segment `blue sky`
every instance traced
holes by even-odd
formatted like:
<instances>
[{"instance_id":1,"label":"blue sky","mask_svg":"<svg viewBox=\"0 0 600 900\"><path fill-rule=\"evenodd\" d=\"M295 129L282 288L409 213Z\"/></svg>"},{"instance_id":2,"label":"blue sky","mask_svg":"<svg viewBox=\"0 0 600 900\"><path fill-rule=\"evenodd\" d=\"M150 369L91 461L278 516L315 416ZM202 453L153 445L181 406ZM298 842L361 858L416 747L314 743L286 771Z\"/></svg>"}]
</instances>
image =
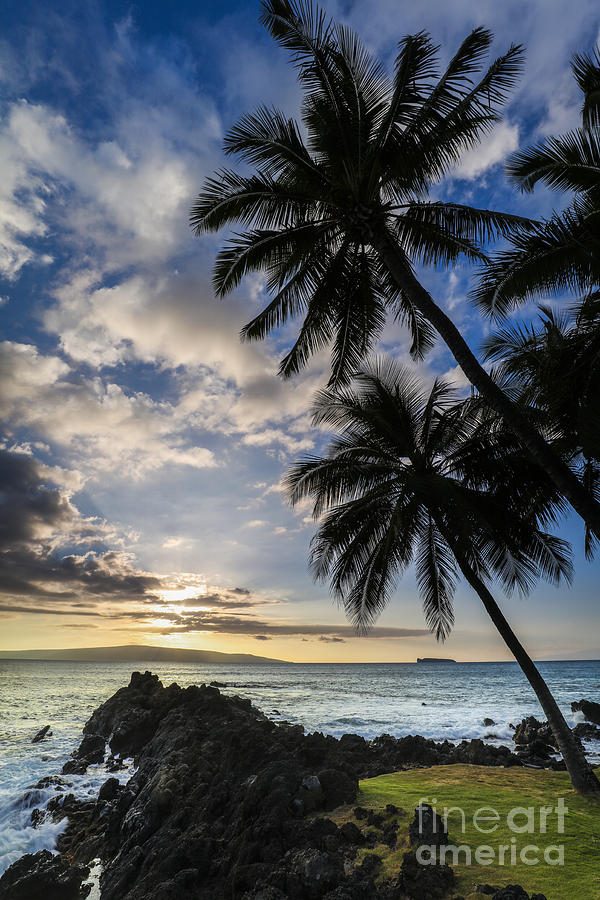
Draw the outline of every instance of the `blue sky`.
<instances>
[{"instance_id":1,"label":"blue sky","mask_svg":"<svg viewBox=\"0 0 600 900\"><path fill-rule=\"evenodd\" d=\"M263 344L240 345L237 331L265 301L262 279L251 278L226 302L213 299L209 272L220 237L193 238L187 224L188 211L206 175L222 164L221 137L239 115L265 101L295 115L299 95L292 68L258 23L257 3L42 3L27 2L2 11L0 138L0 298L3 445L5 578L0 599L3 647L64 646L147 642L250 652L292 659L407 660L439 652L424 627L413 578L408 574L371 638L356 640L324 588L313 585L305 567L312 527L307 509L289 510L278 487L281 475L296 456L322 447L324 437L311 429L307 411L312 395L327 373L325 354L292 384L275 378L277 358L293 333L293 325ZM594 2L425 2L414 4L377 0L367 3L326 3L326 10L356 27L369 46L389 64L402 35L427 28L448 58L469 29L481 23L495 30L497 54L515 40L528 48L525 72L500 126L439 188L440 197L536 215L547 214L564 199L541 191L523 198L506 183L501 166L508 153L536 139L577 125L579 102L568 65L572 52L591 49L599 33L600 15ZM598 656L597 565L586 565L578 551L576 582L571 591L540 586L528 601L510 598L504 607L537 657ZM505 658L505 652L474 597L459 589L456 630L443 652L461 659ZM463 265L452 272L426 272L423 280L476 347L488 329L465 299L471 271ZM421 369L425 378L440 372L462 383L451 357L438 346ZM403 356L407 337L391 323L384 334L384 349ZM562 531L579 546L579 525L569 520Z\"/></svg>"}]
</instances>

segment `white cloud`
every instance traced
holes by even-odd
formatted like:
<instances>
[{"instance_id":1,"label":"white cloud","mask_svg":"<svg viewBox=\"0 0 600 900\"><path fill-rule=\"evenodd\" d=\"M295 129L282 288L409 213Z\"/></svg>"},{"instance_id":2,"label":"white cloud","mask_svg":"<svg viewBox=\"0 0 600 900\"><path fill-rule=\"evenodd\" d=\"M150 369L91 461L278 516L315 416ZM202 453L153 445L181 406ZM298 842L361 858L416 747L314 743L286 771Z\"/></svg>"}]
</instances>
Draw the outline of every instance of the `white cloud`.
<instances>
[{"instance_id":1,"label":"white cloud","mask_svg":"<svg viewBox=\"0 0 600 900\"><path fill-rule=\"evenodd\" d=\"M87 378L74 372L58 357L42 356L33 346L4 341L0 346L0 372L2 376L2 394L0 398L0 416L15 429L28 428L52 443L68 450L77 457L80 468L90 474L118 471L121 477L139 477L167 465L201 468L215 466L217 462L213 452L190 442L186 412L173 403L153 399L143 392L126 392L120 385L99 377Z\"/></svg>"},{"instance_id":2,"label":"white cloud","mask_svg":"<svg viewBox=\"0 0 600 900\"><path fill-rule=\"evenodd\" d=\"M504 162L508 155L516 150L519 145L519 129L517 125L511 125L508 121L503 121L496 126L490 134L484 137L480 144L463 154L459 163L453 173L456 177L470 180L479 177L493 167Z\"/></svg>"}]
</instances>

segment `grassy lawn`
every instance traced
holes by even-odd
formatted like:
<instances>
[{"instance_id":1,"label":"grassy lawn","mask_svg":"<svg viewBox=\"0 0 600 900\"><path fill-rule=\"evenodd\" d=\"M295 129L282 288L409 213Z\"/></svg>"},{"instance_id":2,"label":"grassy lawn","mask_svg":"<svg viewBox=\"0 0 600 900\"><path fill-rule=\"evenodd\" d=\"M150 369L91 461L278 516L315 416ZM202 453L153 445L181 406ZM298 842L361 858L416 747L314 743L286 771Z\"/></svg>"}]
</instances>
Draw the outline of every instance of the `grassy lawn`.
<instances>
[{"instance_id":1,"label":"grassy lawn","mask_svg":"<svg viewBox=\"0 0 600 900\"><path fill-rule=\"evenodd\" d=\"M549 900L600 900L600 802L583 798L572 791L567 774L538 770L514 768L507 769L462 765L451 765L396 773L362 781L357 804L383 813L386 804L392 803L409 813L399 818L398 845L393 851L378 842L372 850L384 859L383 878L398 873L404 851L408 848L408 828L415 808L421 799L433 805L442 816L445 808L458 807L465 811L465 832L460 812L450 812L447 819L450 844L469 846L473 852L478 846L486 845L495 849L492 864L478 865L474 857L470 866L465 865L463 851L458 865L454 866L458 881L455 893L468 896L480 882L498 886L519 882L529 892L543 892ZM507 816L514 807L535 807L535 832L517 834L509 827ZM558 815L547 813L546 834L540 833L540 807L555 807L561 796L568 811L564 817L564 833L558 833ZM500 822L479 820L480 826L486 830L498 825L493 833L479 833L473 822L473 814L482 807L490 807L500 815ZM548 865L544 859L544 850L551 845L564 845L564 865ZM350 807L337 811L336 822L353 821L364 831L375 830L356 820ZM521 850L528 845L541 847L539 854L530 851L530 859L538 855L539 863L529 866L519 858ZM517 865L511 865L511 849L505 850L505 865L499 865L499 845L511 847L516 845ZM522 814L515 817L515 826L526 826L527 818ZM492 816L489 808L481 816ZM360 858L368 851L361 851Z\"/></svg>"}]
</instances>

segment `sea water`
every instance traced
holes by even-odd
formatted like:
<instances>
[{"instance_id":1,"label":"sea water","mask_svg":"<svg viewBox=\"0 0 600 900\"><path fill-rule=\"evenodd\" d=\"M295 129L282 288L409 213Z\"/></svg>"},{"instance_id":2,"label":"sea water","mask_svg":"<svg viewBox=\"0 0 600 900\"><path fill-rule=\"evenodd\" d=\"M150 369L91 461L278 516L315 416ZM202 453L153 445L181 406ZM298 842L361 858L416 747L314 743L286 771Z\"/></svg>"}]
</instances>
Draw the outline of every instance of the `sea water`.
<instances>
[{"instance_id":1,"label":"sea water","mask_svg":"<svg viewBox=\"0 0 600 900\"><path fill-rule=\"evenodd\" d=\"M30 817L34 808L44 808L51 796L69 791L80 797L94 797L107 774L104 765L92 766L84 776L66 776L69 786L34 787L42 778L60 774L61 768L80 741L82 727L96 707L128 682L132 669L148 669L157 673L165 685L176 682L183 686L218 681L225 684L222 692L247 697L274 720L302 724L307 731L319 731L336 736L352 732L371 738L384 732L399 737L415 733L438 740L487 739L490 743L512 745L511 727L527 715L543 716L535 696L516 663L402 664L199 665L175 663L107 663L0 660L0 873L23 854L52 848L65 823L45 822L34 830ZM600 661L539 663L539 667L571 725L583 717L571 714L570 703L581 698L600 700ZM48 723L53 735L42 743L32 744L35 733ZM600 761L600 742L587 743L595 760ZM130 767L118 775L122 781L131 776ZM494 726L483 726L484 717L494 719Z\"/></svg>"}]
</instances>

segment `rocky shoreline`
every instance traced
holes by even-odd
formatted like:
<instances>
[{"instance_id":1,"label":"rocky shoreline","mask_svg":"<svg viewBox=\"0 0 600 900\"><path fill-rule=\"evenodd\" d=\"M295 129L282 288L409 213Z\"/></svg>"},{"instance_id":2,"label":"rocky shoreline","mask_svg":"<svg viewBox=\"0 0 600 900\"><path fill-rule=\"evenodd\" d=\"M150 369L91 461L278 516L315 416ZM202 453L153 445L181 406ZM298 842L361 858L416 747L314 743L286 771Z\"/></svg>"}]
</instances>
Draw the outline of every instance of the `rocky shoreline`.
<instances>
[{"instance_id":1,"label":"rocky shoreline","mask_svg":"<svg viewBox=\"0 0 600 900\"><path fill-rule=\"evenodd\" d=\"M68 826L58 839L58 856L45 851L20 858L0 878L0 900L74 900L88 896L91 886L85 883L94 860L101 860L101 900L179 900L193 897L219 900L353 900L413 898L417 900L446 896L453 876L438 872L439 886L422 884L411 854L407 854L399 878L392 884L375 884L373 857L356 867L358 837L350 828L338 828L326 812L356 800L359 779L409 768L454 763L517 767L529 762L560 769L543 724L529 719L518 727L519 753L478 740L439 743L417 736L395 738L385 734L371 741L350 733L338 739L317 733L306 735L301 727L274 723L243 698L224 696L215 686L163 687L156 675L135 673L130 682L95 711L84 727L84 738L56 781L60 793L43 814L57 820L68 816ZM125 757L135 757L135 774L125 785L113 776L104 783L96 800L83 802L68 794L68 774L85 772L87 766L105 759L108 745L108 769L118 770ZM498 898L527 898L526 894L499 892ZM385 825L393 838L393 816Z\"/></svg>"}]
</instances>

